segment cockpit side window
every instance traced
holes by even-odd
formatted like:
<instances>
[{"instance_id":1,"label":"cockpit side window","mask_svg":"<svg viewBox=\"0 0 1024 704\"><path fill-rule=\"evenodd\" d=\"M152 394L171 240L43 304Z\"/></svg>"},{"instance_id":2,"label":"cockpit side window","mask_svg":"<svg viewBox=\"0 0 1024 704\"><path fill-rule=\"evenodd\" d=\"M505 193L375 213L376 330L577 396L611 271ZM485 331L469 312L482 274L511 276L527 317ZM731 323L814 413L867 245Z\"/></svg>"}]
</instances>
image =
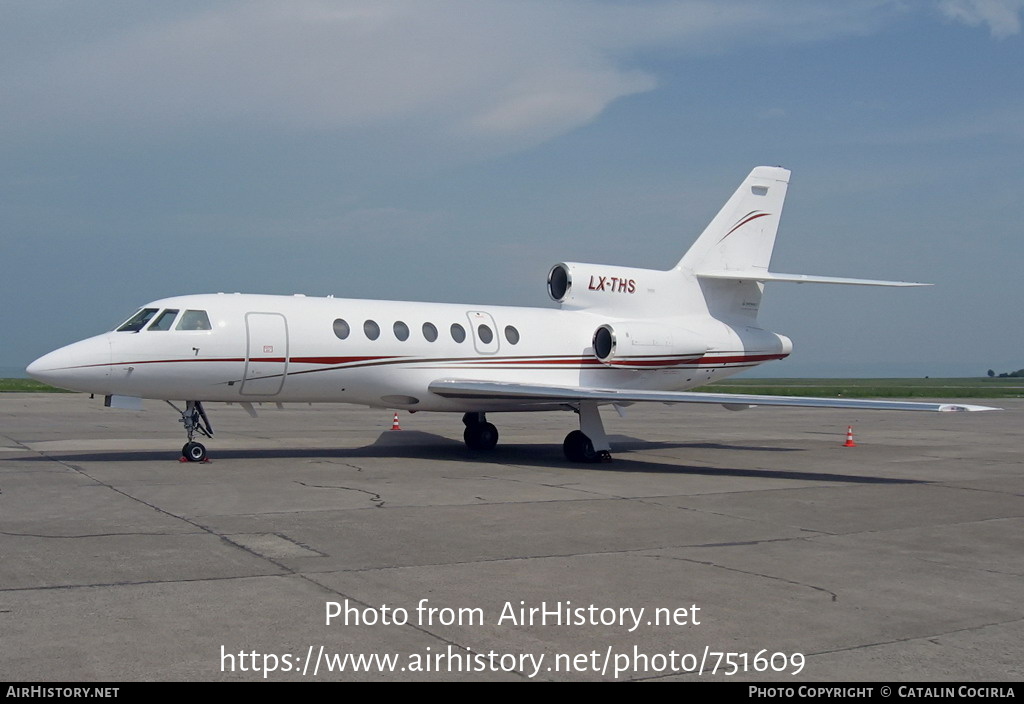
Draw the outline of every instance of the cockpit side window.
<instances>
[{"instance_id":1,"label":"cockpit side window","mask_svg":"<svg viewBox=\"0 0 1024 704\"><path fill-rule=\"evenodd\" d=\"M149 331L166 331L170 330L175 319L179 312L179 309L165 309L147 329Z\"/></svg>"},{"instance_id":2,"label":"cockpit side window","mask_svg":"<svg viewBox=\"0 0 1024 704\"><path fill-rule=\"evenodd\" d=\"M209 318L205 310L186 310L182 316L175 329L178 330L212 330Z\"/></svg>"},{"instance_id":3,"label":"cockpit side window","mask_svg":"<svg viewBox=\"0 0 1024 704\"><path fill-rule=\"evenodd\" d=\"M135 313L135 314L115 330L119 332L137 332L142 329L159 310L155 308L144 308Z\"/></svg>"}]
</instances>

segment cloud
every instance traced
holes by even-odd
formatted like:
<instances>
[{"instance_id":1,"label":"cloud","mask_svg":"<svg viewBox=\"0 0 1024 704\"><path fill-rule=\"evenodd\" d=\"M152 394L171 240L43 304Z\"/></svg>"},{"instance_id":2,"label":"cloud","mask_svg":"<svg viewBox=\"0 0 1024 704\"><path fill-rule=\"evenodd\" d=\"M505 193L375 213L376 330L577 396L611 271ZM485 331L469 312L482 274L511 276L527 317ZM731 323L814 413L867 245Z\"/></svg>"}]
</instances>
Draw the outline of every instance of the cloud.
<instances>
[{"instance_id":1,"label":"cloud","mask_svg":"<svg viewBox=\"0 0 1024 704\"><path fill-rule=\"evenodd\" d=\"M429 130L462 130L468 139L515 134L543 139L591 120L616 99L652 89L656 83L650 74L619 65L586 33L562 35L569 13L537 3L514 6L483 2L329 2L298 0L288 3L266 2L229 3L178 17L149 19L96 39L87 45L8 65L0 77L10 101L7 108L28 128L43 120L49 128L76 124L123 125L160 130L203 124L252 124L299 130L347 130L414 121Z\"/></svg>"},{"instance_id":2,"label":"cloud","mask_svg":"<svg viewBox=\"0 0 1024 704\"><path fill-rule=\"evenodd\" d=\"M483 155L524 149L585 125L619 100L654 90L660 83L648 60L652 55L709 54L737 47L776 46L872 32L908 11L897 0L849 0L838 4L811 0L654 0L640 4L603 0L432 0L311 0L141 4L109 0L86 4L51 2L19 7L0 33L0 138L15 143L64 135L104 139L137 136L149 143L209 129L245 133L353 135L394 155L426 148L427 154ZM998 37L1018 31L1021 0L944 0L941 11L960 22L988 23Z\"/></svg>"},{"instance_id":3,"label":"cloud","mask_svg":"<svg viewBox=\"0 0 1024 704\"><path fill-rule=\"evenodd\" d=\"M51 4L33 18L14 18L46 40L19 39L17 26L7 28L0 86L6 97L7 124L58 130L79 124L154 131L187 129L195 125L258 125L295 130L341 130L414 123L425 132L459 138L535 143L587 123L617 100L656 88L656 76L635 66L636 54L649 51L707 51L734 42L784 35L794 40L862 29L877 13L879 2L851 2L832 9L804 0L787 2L783 13L758 2L663 1L640 4L570 0L563 2L476 0L395 1L361 0L293 0L287 3L254 0L147 9L100 1L64 14Z\"/></svg>"},{"instance_id":4,"label":"cloud","mask_svg":"<svg viewBox=\"0 0 1024 704\"><path fill-rule=\"evenodd\" d=\"M1024 0L943 0L940 4L940 11L948 18L965 23L971 26L987 24L993 37L1002 38L1021 33L1021 15L1024 10Z\"/></svg>"}]
</instances>

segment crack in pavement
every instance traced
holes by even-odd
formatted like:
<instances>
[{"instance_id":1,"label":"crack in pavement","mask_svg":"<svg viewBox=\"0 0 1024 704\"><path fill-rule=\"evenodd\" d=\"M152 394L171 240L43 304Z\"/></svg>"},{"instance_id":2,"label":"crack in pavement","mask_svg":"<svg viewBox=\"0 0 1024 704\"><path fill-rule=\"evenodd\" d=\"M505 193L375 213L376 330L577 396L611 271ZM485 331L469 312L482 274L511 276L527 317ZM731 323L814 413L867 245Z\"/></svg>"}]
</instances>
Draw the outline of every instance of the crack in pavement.
<instances>
[{"instance_id":1,"label":"crack in pavement","mask_svg":"<svg viewBox=\"0 0 1024 704\"><path fill-rule=\"evenodd\" d=\"M376 508L382 508L386 502L382 499L380 494L369 490L335 485L321 485L311 484L300 481L296 481L297 484L310 488L337 489L348 491L353 491L363 493L371 496L370 501L374 504Z\"/></svg>"},{"instance_id":2,"label":"crack in pavement","mask_svg":"<svg viewBox=\"0 0 1024 704\"><path fill-rule=\"evenodd\" d=\"M42 534L32 533L21 533L4 531L0 531L0 535L16 537L29 537L49 539L79 539L113 537L142 536L156 536L169 537L183 535L195 535L208 534L208 531L195 530L197 531L173 532L164 531L160 532L127 532L119 533L115 532L107 533L69 535Z\"/></svg>"},{"instance_id":3,"label":"crack in pavement","mask_svg":"<svg viewBox=\"0 0 1024 704\"><path fill-rule=\"evenodd\" d=\"M838 602L838 595L834 592L823 587L762 573L730 567L709 561L704 561L691 558L680 557L661 555L650 555L646 557L654 559L663 559L674 560L718 568L728 571L779 581L785 583L803 587L829 594L832 602ZM798 540L803 540L803 538L795 538Z\"/></svg>"}]
</instances>

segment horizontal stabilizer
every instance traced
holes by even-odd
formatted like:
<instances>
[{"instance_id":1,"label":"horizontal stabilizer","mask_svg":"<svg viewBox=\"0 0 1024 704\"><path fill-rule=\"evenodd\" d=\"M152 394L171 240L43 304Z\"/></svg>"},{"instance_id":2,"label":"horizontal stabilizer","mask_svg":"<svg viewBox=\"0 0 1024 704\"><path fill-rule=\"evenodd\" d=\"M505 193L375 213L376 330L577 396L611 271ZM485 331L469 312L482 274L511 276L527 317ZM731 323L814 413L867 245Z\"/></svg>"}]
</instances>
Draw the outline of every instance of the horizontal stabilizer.
<instances>
[{"instance_id":1,"label":"horizontal stabilizer","mask_svg":"<svg viewBox=\"0 0 1024 704\"><path fill-rule=\"evenodd\" d=\"M765 282L774 281L800 283L833 284L872 286L907 287L929 286L933 284L925 283L834 277L797 274L775 273L764 271L748 271L718 270L696 273L698 278Z\"/></svg>"},{"instance_id":2,"label":"horizontal stabilizer","mask_svg":"<svg viewBox=\"0 0 1024 704\"><path fill-rule=\"evenodd\" d=\"M795 406L799 407L948 412L1001 410L993 407L947 403L933 403L835 398L798 397L721 393L654 391L626 389L603 389L591 387L568 387L498 382L445 379L432 382L429 386L430 391L445 398L476 399L483 401L510 401L532 406L550 404L554 407L575 402L594 401L601 403L627 403L650 402L671 404L680 403L743 404L763 406Z\"/></svg>"}]
</instances>

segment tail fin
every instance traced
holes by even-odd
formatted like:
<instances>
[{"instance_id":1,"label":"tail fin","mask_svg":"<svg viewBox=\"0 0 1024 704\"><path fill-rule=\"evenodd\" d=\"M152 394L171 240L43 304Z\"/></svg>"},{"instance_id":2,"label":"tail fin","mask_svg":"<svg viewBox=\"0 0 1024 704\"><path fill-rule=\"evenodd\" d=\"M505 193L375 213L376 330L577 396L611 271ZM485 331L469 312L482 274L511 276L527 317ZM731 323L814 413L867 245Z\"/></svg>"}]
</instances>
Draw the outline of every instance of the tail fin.
<instances>
[{"instance_id":1,"label":"tail fin","mask_svg":"<svg viewBox=\"0 0 1024 704\"><path fill-rule=\"evenodd\" d=\"M791 172L780 167L761 166L753 170L675 267L688 280L697 282L710 315L722 319L744 319L749 322L756 318L765 281L806 283L909 287L930 285L920 283L776 273L768 271Z\"/></svg>"},{"instance_id":2,"label":"tail fin","mask_svg":"<svg viewBox=\"0 0 1024 704\"><path fill-rule=\"evenodd\" d=\"M773 249L791 172L783 168L760 166L752 171L675 267L698 276L701 272L733 270L745 272L767 271Z\"/></svg>"}]
</instances>

